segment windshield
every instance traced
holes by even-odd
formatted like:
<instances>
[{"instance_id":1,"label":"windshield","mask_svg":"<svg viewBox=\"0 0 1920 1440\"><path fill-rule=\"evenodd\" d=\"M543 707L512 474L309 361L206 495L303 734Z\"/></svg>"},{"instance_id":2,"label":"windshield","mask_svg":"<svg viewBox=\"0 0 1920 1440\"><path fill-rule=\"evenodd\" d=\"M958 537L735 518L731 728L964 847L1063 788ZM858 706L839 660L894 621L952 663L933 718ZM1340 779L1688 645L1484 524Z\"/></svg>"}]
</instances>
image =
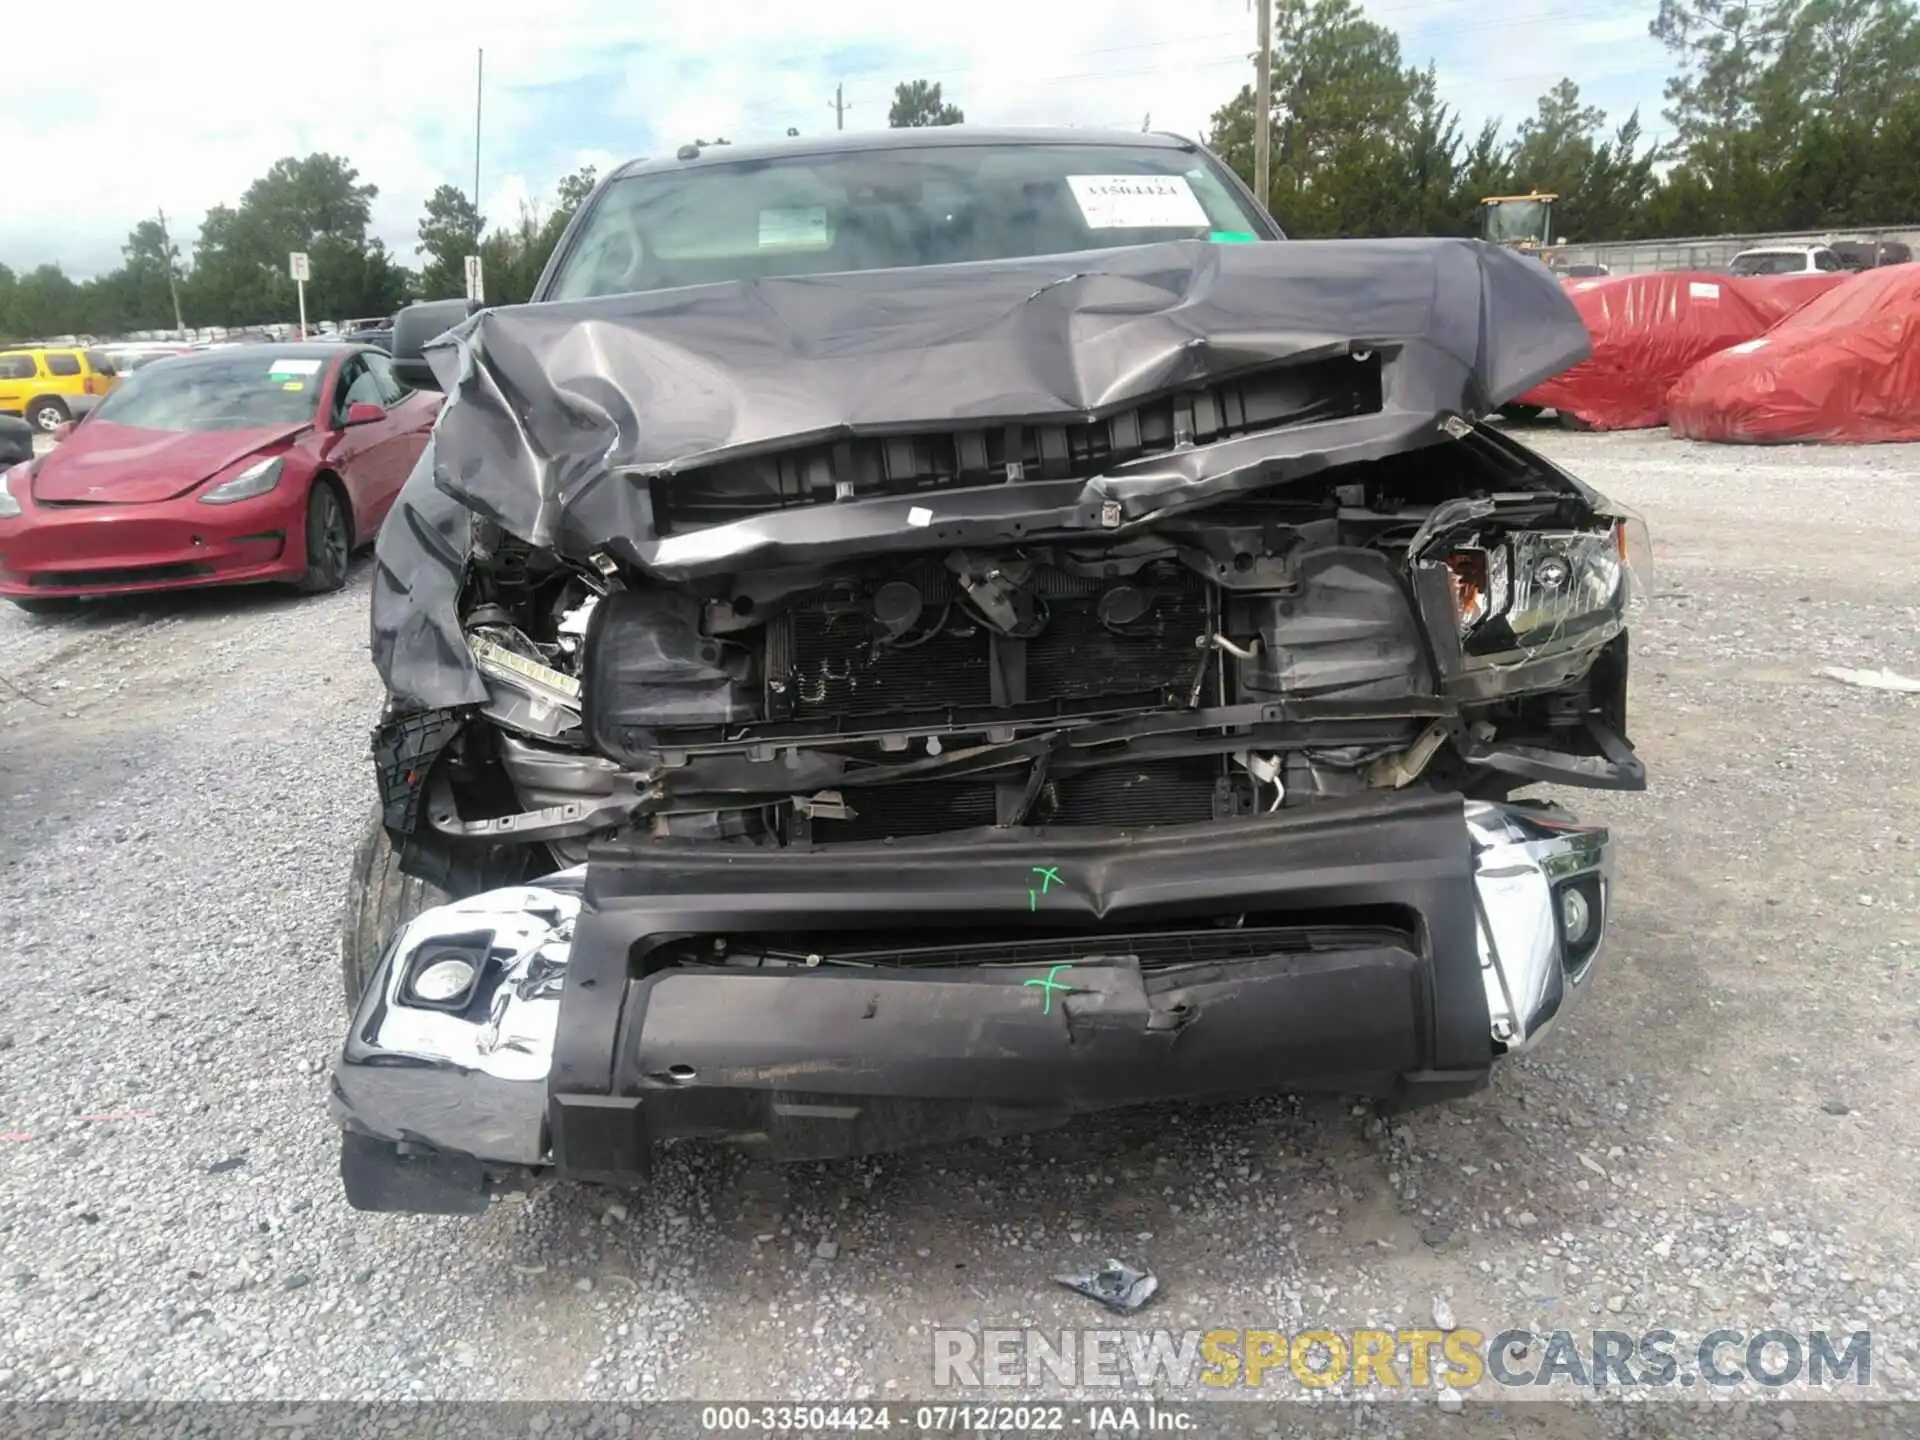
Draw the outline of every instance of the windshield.
<instances>
[{"instance_id":1,"label":"windshield","mask_svg":"<svg viewBox=\"0 0 1920 1440\"><path fill-rule=\"evenodd\" d=\"M274 355L270 351L248 348L239 353L146 365L125 379L94 412L97 421L148 429L184 432L235 430L295 425L313 419L324 360L312 357Z\"/></svg>"},{"instance_id":2,"label":"windshield","mask_svg":"<svg viewBox=\"0 0 1920 1440\"><path fill-rule=\"evenodd\" d=\"M1736 256L1731 267L1731 273L1744 276L1801 273L1809 268L1806 254L1802 252L1756 252Z\"/></svg>"},{"instance_id":3,"label":"windshield","mask_svg":"<svg viewBox=\"0 0 1920 1440\"><path fill-rule=\"evenodd\" d=\"M1550 243L1548 232L1550 202L1535 200L1483 203L1479 208L1481 239L1497 244Z\"/></svg>"},{"instance_id":4,"label":"windshield","mask_svg":"<svg viewBox=\"0 0 1920 1440\"><path fill-rule=\"evenodd\" d=\"M1213 162L1193 150L1143 146L957 144L704 165L632 175L615 182L600 195L571 243L547 299L573 299L738 279L912 267L1076 252L1186 238L1248 240L1272 233Z\"/></svg>"}]
</instances>

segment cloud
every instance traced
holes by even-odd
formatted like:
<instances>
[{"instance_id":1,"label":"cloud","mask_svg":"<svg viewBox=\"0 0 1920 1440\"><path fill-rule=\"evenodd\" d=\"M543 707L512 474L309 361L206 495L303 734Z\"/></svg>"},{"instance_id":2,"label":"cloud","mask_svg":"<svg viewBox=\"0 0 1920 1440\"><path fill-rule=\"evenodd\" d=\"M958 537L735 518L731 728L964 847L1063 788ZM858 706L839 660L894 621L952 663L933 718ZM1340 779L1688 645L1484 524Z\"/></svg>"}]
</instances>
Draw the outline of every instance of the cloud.
<instances>
[{"instance_id":1,"label":"cloud","mask_svg":"<svg viewBox=\"0 0 1920 1440\"><path fill-rule=\"evenodd\" d=\"M421 203L438 183L472 187L475 49L485 48L481 196L491 221L511 220L522 198L545 202L558 178L582 163L606 164L696 138L749 140L832 130L834 85L845 85L847 129L882 127L895 82L918 77L938 80L974 123L1045 124L1203 130L1212 111L1249 79L1254 22L1246 0L984 0L939 7L870 0L723 7L710 0L539 0L483 0L386 7L372 17L310 10L294 18L237 0L109 0L88 13L112 43L52 51L11 69L0 95L0 129L13 156L59 155L62 179L12 184L0 223L0 260L17 270L54 260L78 277L111 268L132 225L164 207L184 249L210 205L233 202L278 157L322 149L346 155L379 190L374 229L410 264ZM1472 124L1499 114L1516 120L1560 74L1574 74L1589 99L1619 113L1638 103L1653 120L1664 66L1640 19L1594 0L1517 0L1495 12L1463 0L1383 0L1367 13L1400 31L1409 62L1436 60L1444 94Z\"/></svg>"}]
</instances>

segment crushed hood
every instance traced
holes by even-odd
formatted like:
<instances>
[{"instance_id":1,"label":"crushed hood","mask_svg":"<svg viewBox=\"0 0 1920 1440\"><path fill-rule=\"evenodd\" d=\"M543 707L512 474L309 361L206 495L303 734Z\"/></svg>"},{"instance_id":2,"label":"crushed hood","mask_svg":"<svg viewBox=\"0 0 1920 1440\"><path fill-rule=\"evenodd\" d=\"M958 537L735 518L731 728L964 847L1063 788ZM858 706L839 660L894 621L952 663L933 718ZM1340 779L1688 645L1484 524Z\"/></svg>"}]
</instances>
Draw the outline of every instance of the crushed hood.
<instances>
[{"instance_id":1,"label":"crushed hood","mask_svg":"<svg viewBox=\"0 0 1920 1440\"><path fill-rule=\"evenodd\" d=\"M583 559L604 548L666 581L929 543L922 501L910 495L785 510L675 536L655 533L650 485L655 478L759 452L838 439L984 424L1080 423L1183 387L1364 350L1380 356L1382 407L1374 413L1292 425L1128 461L1095 478L941 492L940 535L947 544L1006 543L1010 537L1113 529L1125 525L1302 474L1438 442L1448 418L1481 416L1589 355L1588 333L1562 287L1544 266L1507 249L1467 240L1403 239L1220 245L1194 241L990 263L746 281L482 312L427 350L448 398L431 444L381 531L374 611L374 655L394 694L434 706L484 700L452 611L471 511L531 543ZM429 572L452 564L449 584Z\"/></svg>"},{"instance_id":2,"label":"crushed hood","mask_svg":"<svg viewBox=\"0 0 1920 1440\"><path fill-rule=\"evenodd\" d=\"M1457 239L1214 244L1195 241L1003 262L748 281L484 312L427 352L450 400L438 427L439 487L533 543L579 554L619 537L650 539L643 479L781 446L986 421L1005 424L1083 420L1183 386L1363 347L1381 350L1387 373L1385 409L1331 434L1312 425L1264 436L1263 459L1373 441L1432 438L1440 416L1485 413L1587 355L1587 333L1563 289L1544 267L1509 250Z\"/></svg>"}]
</instances>

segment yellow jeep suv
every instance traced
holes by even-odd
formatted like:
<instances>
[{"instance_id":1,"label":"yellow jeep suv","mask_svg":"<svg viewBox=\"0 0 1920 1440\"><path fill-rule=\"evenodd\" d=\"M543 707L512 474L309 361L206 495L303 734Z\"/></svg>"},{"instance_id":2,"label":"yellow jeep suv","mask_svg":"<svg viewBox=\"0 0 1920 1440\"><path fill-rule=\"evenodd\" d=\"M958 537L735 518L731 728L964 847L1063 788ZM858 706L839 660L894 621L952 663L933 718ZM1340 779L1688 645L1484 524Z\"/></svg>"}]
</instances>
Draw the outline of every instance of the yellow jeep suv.
<instances>
[{"instance_id":1,"label":"yellow jeep suv","mask_svg":"<svg viewBox=\"0 0 1920 1440\"><path fill-rule=\"evenodd\" d=\"M65 421L82 417L113 389L118 379L112 360L96 349L36 347L0 351L0 413L20 414L38 431L50 432Z\"/></svg>"}]
</instances>

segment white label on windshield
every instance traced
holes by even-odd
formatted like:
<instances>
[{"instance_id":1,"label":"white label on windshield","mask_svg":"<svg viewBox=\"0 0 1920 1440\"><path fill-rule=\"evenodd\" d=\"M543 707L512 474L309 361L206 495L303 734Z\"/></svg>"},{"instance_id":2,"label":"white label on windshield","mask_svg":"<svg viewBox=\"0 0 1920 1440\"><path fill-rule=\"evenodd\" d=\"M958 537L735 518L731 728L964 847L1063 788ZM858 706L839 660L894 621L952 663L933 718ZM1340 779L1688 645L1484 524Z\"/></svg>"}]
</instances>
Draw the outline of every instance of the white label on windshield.
<instances>
[{"instance_id":1,"label":"white label on windshield","mask_svg":"<svg viewBox=\"0 0 1920 1440\"><path fill-rule=\"evenodd\" d=\"M1066 178L1089 228L1207 228L1210 221L1185 176L1119 175L1071 175Z\"/></svg>"},{"instance_id":2,"label":"white label on windshield","mask_svg":"<svg viewBox=\"0 0 1920 1440\"><path fill-rule=\"evenodd\" d=\"M1717 301L1720 297L1720 287L1717 283L1705 282L1689 282L1689 295L1690 299Z\"/></svg>"},{"instance_id":3,"label":"white label on windshield","mask_svg":"<svg viewBox=\"0 0 1920 1440\"><path fill-rule=\"evenodd\" d=\"M281 358L272 361L269 373L271 377L308 376L318 374L323 362L317 359L295 358Z\"/></svg>"},{"instance_id":4,"label":"white label on windshield","mask_svg":"<svg viewBox=\"0 0 1920 1440\"><path fill-rule=\"evenodd\" d=\"M830 241L827 229L827 213L824 206L765 209L759 212L758 247L765 249L818 249L827 247Z\"/></svg>"},{"instance_id":5,"label":"white label on windshield","mask_svg":"<svg viewBox=\"0 0 1920 1440\"><path fill-rule=\"evenodd\" d=\"M1750 354L1762 349L1767 343L1765 337L1730 346L1730 353L1739 354Z\"/></svg>"}]
</instances>

